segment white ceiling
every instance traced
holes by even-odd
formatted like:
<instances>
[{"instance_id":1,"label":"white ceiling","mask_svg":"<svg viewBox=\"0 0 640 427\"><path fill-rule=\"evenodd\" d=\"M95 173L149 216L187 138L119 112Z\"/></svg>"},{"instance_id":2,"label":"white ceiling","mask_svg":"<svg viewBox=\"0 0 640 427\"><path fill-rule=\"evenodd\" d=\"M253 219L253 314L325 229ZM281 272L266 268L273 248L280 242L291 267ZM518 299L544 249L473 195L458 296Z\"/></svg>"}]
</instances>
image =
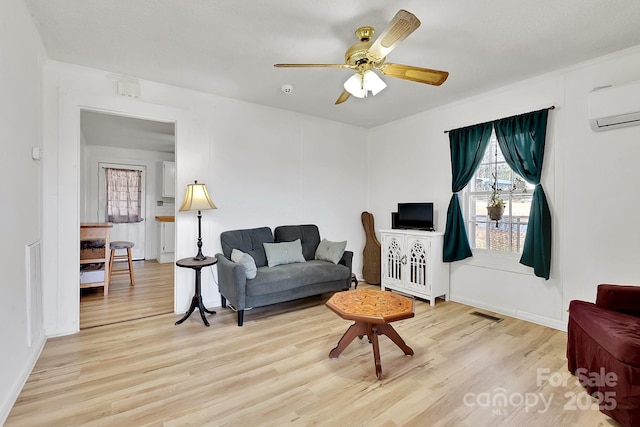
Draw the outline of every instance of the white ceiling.
<instances>
[{"instance_id":1,"label":"white ceiling","mask_svg":"<svg viewBox=\"0 0 640 427\"><path fill-rule=\"evenodd\" d=\"M171 153L175 153L175 123L170 123L153 121L83 110L81 114L81 133L87 145L106 146Z\"/></svg>"},{"instance_id":2,"label":"white ceiling","mask_svg":"<svg viewBox=\"0 0 640 427\"><path fill-rule=\"evenodd\" d=\"M41 33L49 56L53 59L144 79L152 80L367 127L381 124L517 81L640 44L640 0L485 0L481 1L459 0L319 0L314 2L295 0L25 0ZM357 41L354 32L358 26L372 25L380 32L400 8L412 11L423 24L387 57L391 62L450 71L450 77L440 88L383 76L389 87L374 98L352 99L336 107L334 103L351 71L344 69L275 69L273 63L343 63L345 49ZM294 85L294 92L287 95L279 90L284 83Z\"/></svg>"}]
</instances>

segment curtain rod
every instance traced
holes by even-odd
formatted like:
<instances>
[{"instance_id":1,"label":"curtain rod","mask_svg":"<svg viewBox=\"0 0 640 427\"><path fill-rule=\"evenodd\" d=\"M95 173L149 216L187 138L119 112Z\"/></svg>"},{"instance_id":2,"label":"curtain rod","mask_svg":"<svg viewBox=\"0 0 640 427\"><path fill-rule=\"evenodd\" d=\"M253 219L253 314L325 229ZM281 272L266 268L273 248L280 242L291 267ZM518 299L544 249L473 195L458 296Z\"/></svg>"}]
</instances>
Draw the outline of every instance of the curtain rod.
<instances>
[{"instance_id":1,"label":"curtain rod","mask_svg":"<svg viewBox=\"0 0 640 427\"><path fill-rule=\"evenodd\" d=\"M553 104L552 106L545 108L548 110L554 110L555 108L555 106ZM500 119L492 120L493 121L500 120L511 117L515 117L513 116L509 116ZM444 132L445 134L450 132L452 130L445 130ZM468 125L471 126L476 126L474 125ZM467 127L469 126L465 126L463 127ZM483 122L486 123L488 122ZM454 130L456 129L451 129ZM525 112L524 114L526 114Z\"/></svg>"}]
</instances>

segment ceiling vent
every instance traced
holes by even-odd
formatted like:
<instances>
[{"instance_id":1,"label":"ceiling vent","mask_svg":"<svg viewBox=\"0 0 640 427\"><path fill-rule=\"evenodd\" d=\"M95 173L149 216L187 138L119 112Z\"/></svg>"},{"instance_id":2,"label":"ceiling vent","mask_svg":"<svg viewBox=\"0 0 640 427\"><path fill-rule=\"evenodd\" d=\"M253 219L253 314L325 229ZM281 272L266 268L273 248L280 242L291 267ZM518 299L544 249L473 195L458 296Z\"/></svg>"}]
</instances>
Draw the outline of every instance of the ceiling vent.
<instances>
[{"instance_id":1,"label":"ceiling vent","mask_svg":"<svg viewBox=\"0 0 640 427\"><path fill-rule=\"evenodd\" d=\"M589 120L591 127L594 131L600 131L640 125L640 81L623 85L609 86L594 89L588 96L588 100Z\"/></svg>"}]
</instances>

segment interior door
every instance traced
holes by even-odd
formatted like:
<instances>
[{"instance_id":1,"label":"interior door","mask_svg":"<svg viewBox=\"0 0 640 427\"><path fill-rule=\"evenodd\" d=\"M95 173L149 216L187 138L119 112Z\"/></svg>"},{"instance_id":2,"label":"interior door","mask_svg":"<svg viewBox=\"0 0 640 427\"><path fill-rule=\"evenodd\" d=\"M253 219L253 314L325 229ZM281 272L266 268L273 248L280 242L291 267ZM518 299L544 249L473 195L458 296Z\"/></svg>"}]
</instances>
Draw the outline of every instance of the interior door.
<instances>
[{"instance_id":1,"label":"interior door","mask_svg":"<svg viewBox=\"0 0 640 427\"><path fill-rule=\"evenodd\" d=\"M106 213L106 173L105 169L110 168L134 170L141 171L141 215L142 221L134 223L114 223L110 235L110 241L122 240L133 242L132 257L135 260L145 260L145 239L146 239L144 218L146 218L146 167L142 165L132 165L105 163L99 163L98 196L98 220L105 223Z\"/></svg>"}]
</instances>

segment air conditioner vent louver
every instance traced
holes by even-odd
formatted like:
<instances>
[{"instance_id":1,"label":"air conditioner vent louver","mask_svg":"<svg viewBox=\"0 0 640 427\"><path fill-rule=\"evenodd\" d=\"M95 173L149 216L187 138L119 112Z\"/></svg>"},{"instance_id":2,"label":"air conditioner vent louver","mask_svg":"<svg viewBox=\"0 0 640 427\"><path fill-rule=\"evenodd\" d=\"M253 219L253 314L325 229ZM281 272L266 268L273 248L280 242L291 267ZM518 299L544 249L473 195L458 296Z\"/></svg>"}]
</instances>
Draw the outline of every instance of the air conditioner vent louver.
<instances>
[{"instance_id":1,"label":"air conditioner vent louver","mask_svg":"<svg viewBox=\"0 0 640 427\"><path fill-rule=\"evenodd\" d=\"M627 114L617 116L597 119L597 124L599 128L602 128L614 126L619 127L630 126L640 124L640 112L635 113Z\"/></svg>"},{"instance_id":2,"label":"air conditioner vent louver","mask_svg":"<svg viewBox=\"0 0 640 427\"><path fill-rule=\"evenodd\" d=\"M625 127L640 125L640 81L628 84L616 86L611 86L595 89L590 93L588 98L589 118L591 128L595 131L601 131Z\"/></svg>"}]
</instances>

